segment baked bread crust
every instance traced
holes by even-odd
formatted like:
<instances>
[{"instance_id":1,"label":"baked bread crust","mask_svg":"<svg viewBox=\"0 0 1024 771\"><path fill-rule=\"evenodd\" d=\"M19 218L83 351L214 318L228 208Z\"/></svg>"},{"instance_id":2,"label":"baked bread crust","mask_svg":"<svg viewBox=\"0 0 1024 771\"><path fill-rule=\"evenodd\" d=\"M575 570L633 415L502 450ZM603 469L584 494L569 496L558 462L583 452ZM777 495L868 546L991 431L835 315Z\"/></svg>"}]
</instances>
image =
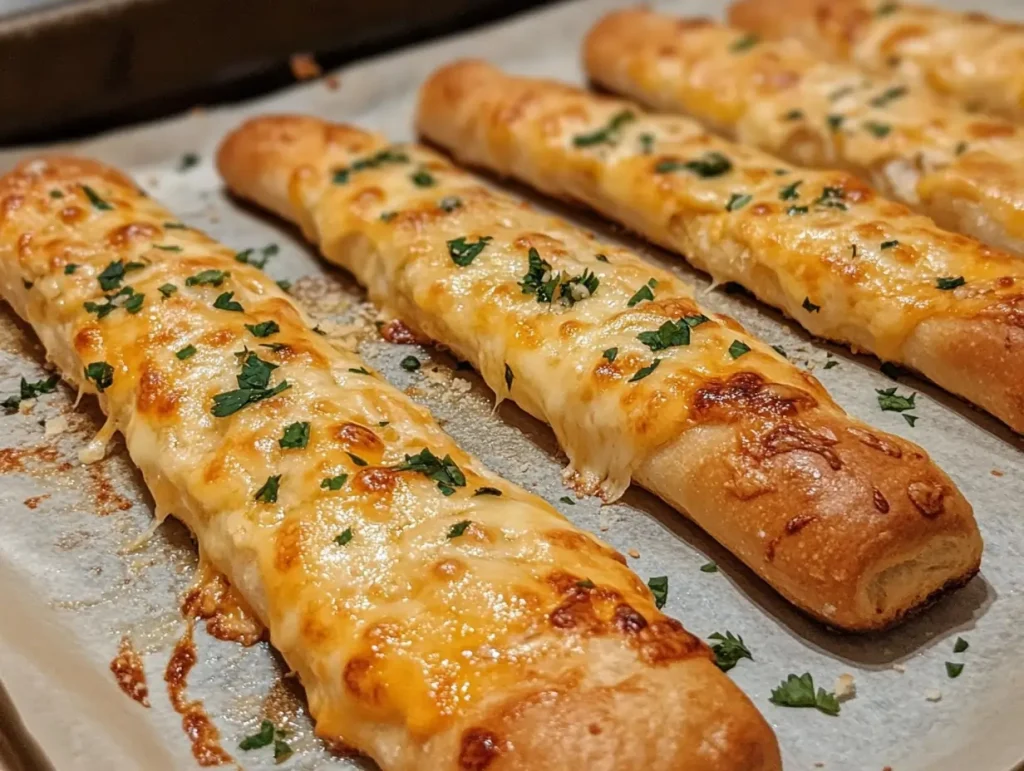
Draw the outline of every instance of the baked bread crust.
<instances>
[{"instance_id":1,"label":"baked bread crust","mask_svg":"<svg viewBox=\"0 0 1024 771\"><path fill-rule=\"evenodd\" d=\"M838 60L847 60L872 73L894 75L908 81L920 83L969 110L986 112L1012 120L1024 120L1024 27L976 12L964 13L932 6L889 0L737 0L728 10L729 23L767 38L795 37L803 41L820 55Z\"/></svg>"},{"instance_id":2,"label":"baked bread crust","mask_svg":"<svg viewBox=\"0 0 1024 771\"><path fill-rule=\"evenodd\" d=\"M1024 131L1011 122L967 113L955 104L945 103L924 86L889 77L867 78L859 68L818 58L796 39L758 41L742 31L704 19L681 19L640 8L609 13L590 30L584 45L585 68L592 82L659 110L686 113L725 136L803 166L846 169L866 179L881 194L923 212L942 227L974 237L993 246L1024 255Z\"/></svg>"},{"instance_id":3,"label":"baked bread crust","mask_svg":"<svg viewBox=\"0 0 1024 771\"><path fill-rule=\"evenodd\" d=\"M542 500L501 479L456 446L424 410L367 368L360 359L317 336L299 309L261 270L236 260L233 251L181 223L116 171L89 160L53 156L23 163L0 180L0 292L37 333L68 382L97 397L108 418L105 437L119 429L154 498L159 518L172 513L194 531L203 557L241 593L305 688L318 733L332 744L357 748L371 755L385 771L546 769L569 771L582 756L602 771L781 769L775 737L755 708L714 664L706 646L657 610L649 590L613 549L576 528Z\"/></svg>"},{"instance_id":4,"label":"baked bread crust","mask_svg":"<svg viewBox=\"0 0 1024 771\"><path fill-rule=\"evenodd\" d=\"M500 399L511 398L530 414L551 424L570 462L566 481L578 490L616 498L634 478L696 521L799 607L837 628L864 630L888 626L944 588L962 584L977 570L982 545L968 503L918 446L869 428L845 415L814 378L796 368L729 318L704 312L680 279L565 222L490 190L425 147L389 144L379 135L311 118L280 116L253 119L225 139L217 163L231 190L298 223L329 260L350 270L372 297L416 331L447 346L478 369ZM466 119L479 104L475 93L435 80L425 93L419 126L446 146L465 142L466 157L484 164L488 156ZM473 126L517 126L530 107L514 89L504 110ZM502 135L502 163L534 163L527 150ZM487 240L478 255L460 265L451 244ZM593 274L587 293L573 290L574 278ZM666 326L676 340L651 338ZM556 142L558 125L542 124ZM919 507L927 497L937 504L927 512ZM548 284L546 303L536 283Z\"/></svg>"},{"instance_id":5,"label":"baked bread crust","mask_svg":"<svg viewBox=\"0 0 1024 771\"><path fill-rule=\"evenodd\" d=\"M991 412L1017 431L1024 431L1024 261L962 235L948 233L903 205L880 198L863 182L847 172L807 170L788 165L763 152L716 137L694 121L682 117L645 114L631 102L596 96L558 83L509 76L482 62L463 62L438 70L421 91L419 129L430 139L452 150L459 158L516 177L551 195L582 202L679 254L719 282L736 281L765 302L784 311L812 333L907 366ZM616 134L615 141L577 146L577 137L590 135L623 114L631 116Z\"/></svg>"}]
</instances>

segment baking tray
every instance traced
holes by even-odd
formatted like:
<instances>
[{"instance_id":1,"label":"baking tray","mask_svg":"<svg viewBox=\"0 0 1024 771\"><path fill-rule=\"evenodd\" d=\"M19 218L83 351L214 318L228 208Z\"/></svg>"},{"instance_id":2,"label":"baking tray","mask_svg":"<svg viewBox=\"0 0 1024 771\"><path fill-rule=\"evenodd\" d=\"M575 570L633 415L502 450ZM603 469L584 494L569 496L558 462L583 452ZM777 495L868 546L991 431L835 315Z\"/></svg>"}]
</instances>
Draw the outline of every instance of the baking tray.
<instances>
[{"instance_id":1,"label":"baking tray","mask_svg":"<svg viewBox=\"0 0 1024 771\"><path fill-rule=\"evenodd\" d=\"M987 547L981 573L968 586L892 632L867 636L836 635L804 617L684 518L638 488L608 507L590 499L566 506L559 474L564 461L550 430L506 402L495 413L492 396L476 377L438 350L384 343L376 333L374 312L350 277L319 260L294 231L226 197L211 164L216 143L245 116L269 111L307 112L384 131L396 139L410 138L414 92L430 69L459 56L484 56L515 72L581 80L576 54L587 27L614 3L593 0L556 6L465 35L367 61L338 72L337 89L316 81L256 101L102 137L66 148L118 165L184 219L237 248L280 246L265 268L275 279L292 278L295 293L339 345L356 346L372 365L430 409L461 444L508 478L545 497L579 525L597 533L625 554L640 577L669 575L668 612L701 637L728 630L742 636L755 656L730 672L776 728L788 770L1007 771L1024 759L1024 527L1024 460L1022 439L957 399L913 378L887 379L873 360L812 340L793 324L745 297L717 287L670 255L630 239L595 218L542 201L611 240L623 241L699 286L703 301L714 310L729 313L819 377L843 406L858 418L922 444L957 483L974 506ZM0 674L28 731L56 769L166 769L194 767L191 751L162 679L167 661L185 626L178 606L197 569L195 550L185 530L171 521L152 531L152 502L118 442L101 462L83 467L77 453L103 422L90 399L73 409L74 394L64 388L0 422ZM236 745L266 717L288 727L295 754L283 767L301 769L373 768L366 760L333 756L314 738L299 688L266 643L247 648L212 638L200 624L195 635L200 658L188 681L188 697L202 700L228 751L248 770L275 767L269 752L241 752ZM770 691L790 673L807 672L829 690L840 674L853 674L858 692L837 717L769 704ZM5 308L0 313L0 395L16 391L18 377L43 377L43 354L29 332ZM150 708L144 708L118 691L109 667L123 637L132 639L148 679ZM875 389L895 386L918 395L913 428L897 413L879 411ZM655 4L681 14L722 13L721 3L675 1ZM397 363L411 352L426 362L421 372L407 373ZM1021 18L1024 7L986 3L989 11ZM0 170L31 152L27 148L0 153ZM945 661L966 663L960 678L947 678ZM199 163L181 172L180 158L198 153ZM971 643L962 655L951 651L958 635ZM717 574L699 570L709 560L719 565Z\"/></svg>"}]
</instances>

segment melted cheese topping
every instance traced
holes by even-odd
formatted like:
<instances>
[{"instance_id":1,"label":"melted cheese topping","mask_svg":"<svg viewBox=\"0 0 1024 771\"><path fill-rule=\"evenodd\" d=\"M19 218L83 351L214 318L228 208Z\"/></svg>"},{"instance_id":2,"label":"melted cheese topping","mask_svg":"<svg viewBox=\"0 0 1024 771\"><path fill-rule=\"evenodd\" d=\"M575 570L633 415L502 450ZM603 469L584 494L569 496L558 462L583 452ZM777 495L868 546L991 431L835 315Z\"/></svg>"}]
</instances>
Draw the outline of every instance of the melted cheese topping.
<instances>
[{"instance_id":1,"label":"melted cheese topping","mask_svg":"<svg viewBox=\"0 0 1024 771\"><path fill-rule=\"evenodd\" d=\"M425 411L368 369L361 360L314 333L295 304L256 268L236 261L232 251L181 223L114 171L86 161L58 159L27 163L0 181L0 273L3 295L34 328L69 381L98 397L144 475L161 515L172 512L195 532L204 558L226 575L269 630L272 642L301 676L320 735L367 750L386 768L414 768L421 743L482 705L525 688L572 686L588 671L588 639L636 651L637 666L707 653L705 647L656 610L650 593L611 548L575 528L547 503L498 477L456 446ZM236 390L247 351L273 366L267 386L289 387L218 418L215 396ZM442 269L414 251L400 265L413 286L417 272L450 274L460 286L481 282L487 257L463 273ZM397 467L425 449L454 462L466 480ZM492 379L509 360L525 380L538 360L505 358L495 349L488 371ZM288 425L309 423L306 447L282 446ZM452 312L451 323L490 323L471 304ZM375 197L367 194L362 211L375 210L373 227L415 232L413 223L377 223ZM85 306L130 286L103 318ZM455 300L438 278L415 286L422 294ZM108 363L109 379L85 376L87 365ZM106 293L97 279L120 272L125 275ZM278 329L260 338L254 328L269 321ZM341 475L348 478L336 491L324 482ZM267 493L268 478L279 477L277 496ZM573 366L566 362L559 373L570 378ZM140 307L123 300L141 295ZM529 322L516 333L529 336Z\"/></svg>"},{"instance_id":2,"label":"melted cheese topping","mask_svg":"<svg viewBox=\"0 0 1024 771\"><path fill-rule=\"evenodd\" d=\"M810 53L797 39L752 43L745 33L705 20L678 20L651 12L627 11L610 17L592 33L594 47L607 47L602 57L591 57L590 74L603 84L659 108L684 112L741 141L803 165L846 168L867 178L886 194L909 205L937 213L953 201L980 202L985 217L998 225L1000 244L1024 246L1024 132L1012 123L979 117L938 101L927 88L890 78L871 79L855 68L825 62Z\"/></svg>"},{"instance_id":3,"label":"melted cheese topping","mask_svg":"<svg viewBox=\"0 0 1024 771\"><path fill-rule=\"evenodd\" d=\"M292 177L292 196L310 238L318 242L327 258L349 269L369 290L370 296L423 334L443 343L479 370L500 401L507 397L553 428L570 461L565 478L579 491L616 499L629 484L632 473L652 454L703 419L694 406L698 392L739 372L755 370L769 382L789 387L837 410L822 388L766 345L747 335L733 319L708 313L695 302L690 287L676 277L565 222L486 189L471 176L420 146L389 146L384 138L347 127L332 127L346 135ZM384 152L407 160L381 164L338 178L333 170L357 167ZM666 326L689 342L644 342ZM459 249L476 243L480 253L459 265ZM544 262L531 279L531 256ZM429 175L430 185L415 183L421 174ZM538 291L530 282L551 285Z\"/></svg>"},{"instance_id":4,"label":"melted cheese topping","mask_svg":"<svg viewBox=\"0 0 1024 771\"><path fill-rule=\"evenodd\" d=\"M885 0L815 0L790 19L783 18L773 24L780 32L800 37L827 56L847 59L872 72L896 74L954 99L968 109L985 111L1016 119L1024 118L1024 26L1006 23L980 13L964 13L923 5Z\"/></svg>"},{"instance_id":5,"label":"melted cheese topping","mask_svg":"<svg viewBox=\"0 0 1024 771\"><path fill-rule=\"evenodd\" d=\"M960 235L949 234L902 205L878 198L865 184L846 172L797 169L764 153L711 135L693 120L644 114L629 102L597 97L557 83L508 76L475 63L480 70L459 95L469 106L453 119L470 141L453 149L468 158L525 180L547 192L588 203L631 228L679 252L719 282L736 281L787 313L816 335L849 343L891 361L904 361L903 346L922 320L938 317L970 318L984 312L995 318L1019 301L1024 262ZM576 139L605 127L624 112L632 115L610 141L581 147Z\"/></svg>"}]
</instances>

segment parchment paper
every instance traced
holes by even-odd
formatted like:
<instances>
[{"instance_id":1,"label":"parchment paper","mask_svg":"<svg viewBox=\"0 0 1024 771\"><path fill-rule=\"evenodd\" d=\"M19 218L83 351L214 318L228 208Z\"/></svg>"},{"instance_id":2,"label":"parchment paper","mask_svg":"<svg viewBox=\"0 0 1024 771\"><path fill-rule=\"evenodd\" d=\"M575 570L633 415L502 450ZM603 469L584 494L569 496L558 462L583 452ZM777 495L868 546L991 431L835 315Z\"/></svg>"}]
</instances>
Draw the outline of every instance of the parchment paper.
<instances>
[{"instance_id":1,"label":"parchment paper","mask_svg":"<svg viewBox=\"0 0 1024 771\"><path fill-rule=\"evenodd\" d=\"M620 548L640 577L669 575L668 611L699 636L728 630L743 637L753 654L730 673L766 715L780 737L787 769L1005 771L1024 758L1024 463L1022 439L957 399L908 376L895 383L877 371L877 361L811 340L798 327L751 300L716 289L701 298L711 309L729 313L815 373L843 406L857 417L922 444L959 485L974 507L986 544L982 573L970 585L893 632L862 637L833 634L797 613L737 561L677 513L635 487L616 505L560 504L562 457L549 430L507 403L492 415L492 396L472 372L457 371L451 358L435 350L387 344L375 334L372 310L350 277L320 262L294 231L226 198L212 167L212 153L222 135L245 116L268 111L307 112L382 130L396 139L410 138L414 91L431 69L458 56L484 56L516 72L581 81L577 58L581 38L592 21L617 3L598 0L560 5L463 36L382 57L252 103L194 114L78 144L70 149L118 165L187 221L239 249L279 244L266 269L273 277L295 279L295 293L341 345L356 345L370 363L429 407L463 446L510 479L548 498L574 521ZM172 647L185 626L178 606L195 573L196 551L184 529L170 521L151 534L152 503L119 442L102 462L83 467L76 453L103 422L93 402L73 408L73 395L64 387L17 414L0 420L0 674L27 726L57 769L163 769L195 767L179 718L171 709L162 676ZM274 767L270 750L243 752L236 745L266 717L289 729L295 755L282 766L297 769L373 768L371 762L334 757L316 740L297 685L266 643L249 648L213 639L200 626L195 634L200 660L189 679L188 697L202 699L238 764L251 770ZM857 693L837 717L769 704L770 691L789 674L807 672L830 691L838 675L853 674ZM0 311L0 396L16 393L19 377L44 377L42 350L5 305ZM152 707L146 710L118 691L108 665L126 634L143 654ZM897 413L880 411L874 389L896 385L902 394L918 392L914 428ZM707 289L707 280L670 255L625 238L645 254ZM656 2L682 14L722 14L722 2ZM1024 4L991 0L981 7L1008 17L1024 17ZM574 210L566 215L614 240L614 229ZM424 371L407 374L397 363L411 352L425 361ZM199 165L182 173L178 159L188 151L200 154ZM0 169L6 169L30 149L0 152ZM966 664L959 679L946 677L946 660ZM971 643L962 655L951 651L958 635ZM698 570L708 560L719 564L717 574Z\"/></svg>"}]
</instances>

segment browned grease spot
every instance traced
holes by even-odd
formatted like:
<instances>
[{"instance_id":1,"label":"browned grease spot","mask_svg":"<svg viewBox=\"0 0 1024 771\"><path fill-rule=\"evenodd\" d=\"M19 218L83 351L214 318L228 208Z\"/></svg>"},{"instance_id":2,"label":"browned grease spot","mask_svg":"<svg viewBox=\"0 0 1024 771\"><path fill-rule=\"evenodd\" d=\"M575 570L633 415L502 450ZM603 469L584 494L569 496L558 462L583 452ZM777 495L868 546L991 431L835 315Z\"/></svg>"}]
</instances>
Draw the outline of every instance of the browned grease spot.
<instances>
[{"instance_id":1,"label":"browned grease spot","mask_svg":"<svg viewBox=\"0 0 1024 771\"><path fill-rule=\"evenodd\" d=\"M138 394L136 400L139 411L143 413L151 413L159 417L169 417L176 413L181 394L170 386L169 378L146 362L138 382Z\"/></svg>"},{"instance_id":2,"label":"browned grease spot","mask_svg":"<svg viewBox=\"0 0 1024 771\"><path fill-rule=\"evenodd\" d=\"M211 570L203 570L195 586L186 594L182 604L182 613L186 616L205 620L207 632L212 636L218 639L240 643L244 646L251 646L263 638L264 628L244 601L233 588L224 576Z\"/></svg>"},{"instance_id":3,"label":"browned grease spot","mask_svg":"<svg viewBox=\"0 0 1024 771\"><path fill-rule=\"evenodd\" d=\"M483 771L500 755L502 751L500 738L494 733L486 729L473 727L466 730L462 736L458 761L460 769L464 771Z\"/></svg>"},{"instance_id":4,"label":"browned grease spot","mask_svg":"<svg viewBox=\"0 0 1024 771\"><path fill-rule=\"evenodd\" d=\"M908 487L908 496L912 502L926 518L935 518L943 513L945 492L943 486L932 482L918 481L911 483Z\"/></svg>"},{"instance_id":5,"label":"browned grease spot","mask_svg":"<svg viewBox=\"0 0 1024 771\"><path fill-rule=\"evenodd\" d=\"M0 474L19 472L25 470L25 461L51 463L57 460L59 454L55 448L47 446L31 448L8 448L0 449Z\"/></svg>"},{"instance_id":6,"label":"browned grease spot","mask_svg":"<svg viewBox=\"0 0 1024 771\"><path fill-rule=\"evenodd\" d=\"M425 344L430 341L426 338L419 336L402 321L397 318L383 325L380 329L380 335L388 342L398 344L411 344L418 343Z\"/></svg>"},{"instance_id":7,"label":"browned grease spot","mask_svg":"<svg viewBox=\"0 0 1024 771\"><path fill-rule=\"evenodd\" d=\"M902 457L902 450L898 445L891 441L881 438L869 431L859 428L853 427L846 430L854 437L867 446L884 453L891 457L898 458Z\"/></svg>"},{"instance_id":8,"label":"browned grease spot","mask_svg":"<svg viewBox=\"0 0 1024 771\"><path fill-rule=\"evenodd\" d=\"M352 484L359 492L378 493L387 493L392 491L396 485L401 472L390 468L366 468L359 471L353 479Z\"/></svg>"},{"instance_id":9,"label":"browned grease spot","mask_svg":"<svg viewBox=\"0 0 1024 771\"><path fill-rule=\"evenodd\" d=\"M752 413L766 417L779 417L795 415L800 409L808 409L817 405L816 400L805 391L782 384L768 384L759 374L752 372L737 372L724 381L715 378L696 391L693 401L695 421L733 421Z\"/></svg>"},{"instance_id":10,"label":"browned grease spot","mask_svg":"<svg viewBox=\"0 0 1024 771\"><path fill-rule=\"evenodd\" d=\"M161 232L158 227L148 223L129 223L108 232L107 239L108 244L114 247L123 247L136 240L151 240Z\"/></svg>"},{"instance_id":11,"label":"browned grease spot","mask_svg":"<svg viewBox=\"0 0 1024 771\"><path fill-rule=\"evenodd\" d=\"M873 490L873 502L876 509L882 513L888 513L890 509L890 505L882 492L875 487Z\"/></svg>"},{"instance_id":12,"label":"browned grease spot","mask_svg":"<svg viewBox=\"0 0 1024 771\"><path fill-rule=\"evenodd\" d=\"M110 664L110 670L114 675L117 683L121 690L132 699L145 707L150 707L147 683L141 657L134 648L129 637L125 636L121 640L117 654Z\"/></svg>"},{"instance_id":13,"label":"browned grease spot","mask_svg":"<svg viewBox=\"0 0 1024 771\"><path fill-rule=\"evenodd\" d=\"M378 706L383 703L385 696L385 688L373 670L373 661L365 657L357 656L350 659L346 664L343 674L343 679L348 690L361 701L368 704Z\"/></svg>"},{"instance_id":14,"label":"browned grease spot","mask_svg":"<svg viewBox=\"0 0 1024 771\"><path fill-rule=\"evenodd\" d=\"M164 677L172 706L176 712L182 716L182 727L190 741L193 755L199 765L205 767L222 765L233 762L233 758L220 746L218 730L209 718L201 701L186 699L187 676L197 661L196 652L192 637L192 624L189 620L186 631L176 645L166 668Z\"/></svg>"},{"instance_id":15,"label":"browned grease spot","mask_svg":"<svg viewBox=\"0 0 1024 771\"><path fill-rule=\"evenodd\" d=\"M101 516L107 516L117 511L125 511L132 508L132 502L115 491L106 473L104 464L98 462L90 464L86 467L90 477L90 488L96 507L97 513Z\"/></svg>"},{"instance_id":16,"label":"browned grease spot","mask_svg":"<svg viewBox=\"0 0 1024 771\"><path fill-rule=\"evenodd\" d=\"M839 441L828 428L813 429L799 424L785 423L776 427L763 437L761 441L769 456L798 451L804 451L818 454L826 460L833 471L843 468L841 460L832 448Z\"/></svg>"},{"instance_id":17,"label":"browned grease spot","mask_svg":"<svg viewBox=\"0 0 1024 771\"><path fill-rule=\"evenodd\" d=\"M28 508L34 510L41 504L41 502L51 497L50 494L45 494L36 496L25 499L23 503Z\"/></svg>"},{"instance_id":18,"label":"browned grease spot","mask_svg":"<svg viewBox=\"0 0 1024 771\"><path fill-rule=\"evenodd\" d=\"M379 451L383 449L383 443L377 435L370 429L355 423L345 423L338 428L335 434L338 440L345 446L346 450L358 453L359 450L370 451Z\"/></svg>"}]
</instances>

